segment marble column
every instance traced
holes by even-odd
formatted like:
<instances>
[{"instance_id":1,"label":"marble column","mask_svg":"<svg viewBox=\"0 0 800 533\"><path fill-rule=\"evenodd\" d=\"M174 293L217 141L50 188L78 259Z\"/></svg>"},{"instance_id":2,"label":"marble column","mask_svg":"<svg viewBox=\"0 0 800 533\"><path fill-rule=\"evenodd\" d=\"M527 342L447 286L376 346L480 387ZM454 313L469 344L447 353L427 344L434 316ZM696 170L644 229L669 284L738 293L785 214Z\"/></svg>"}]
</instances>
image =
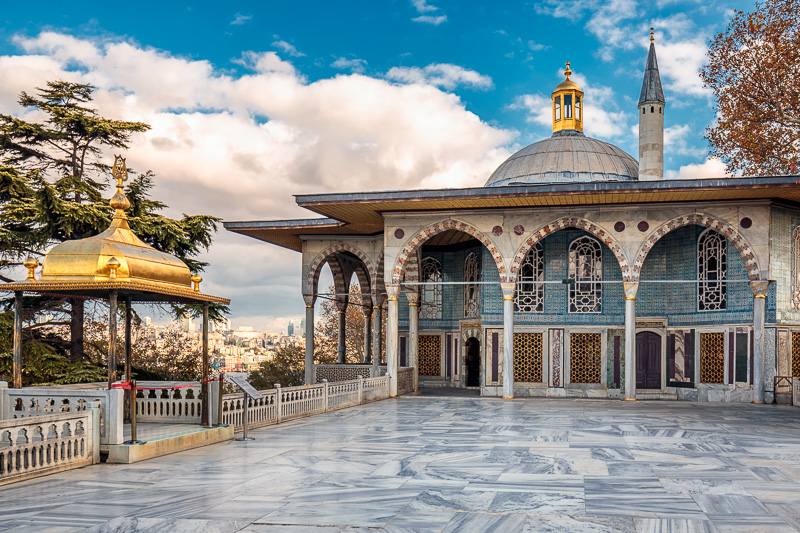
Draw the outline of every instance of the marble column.
<instances>
[{"instance_id":1,"label":"marble column","mask_svg":"<svg viewBox=\"0 0 800 533\"><path fill-rule=\"evenodd\" d=\"M751 369L753 377L753 403L764 403L764 341L765 309L766 297L768 290L769 281L755 281L750 283L750 287L754 296L753 313L753 362L754 368ZM733 372L733 368L729 371Z\"/></svg>"},{"instance_id":2,"label":"marble column","mask_svg":"<svg viewBox=\"0 0 800 533\"><path fill-rule=\"evenodd\" d=\"M306 312L305 323L305 384L314 384L315 380L314 355L314 307L316 295L304 295L305 307Z\"/></svg>"},{"instance_id":3,"label":"marble column","mask_svg":"<svg viewBox=\"0 0 800 533\"><path fill-rule=\"evenodd\" d=\"M503 295L503 313L504 327L503 350L503 389L502 398L511 400L514 396L513 350L514 346L513 326L514 316L514 299L515 283L501 283L501 287Z\"/></svg>"},{"instance_id":4,"label":"marble column","mask_svg":"<svg viewBox=\"0 0 800 533\"><path fill-rule=\"evenodd\" d=\"M406 295L409 301L409 337L407 349L407 365L413 368L412 375L413 384L412 384L414 392L418 392L418 383L419 379L418 370L418 351L419 329L419 293L416 291L407 291Z\"/></svg>"},{"instance_id":5,"label":"marble column","mask_svg":"<svg viewBox=\"0 0 800 533\"><path fill-rule=\"evenodd\" d=\"M636 401L636 345L635 341L636 329L636 296L638 289L638 283L624 283L625 299L625 347L624 360L625 364L624 373L625 380L624 393L624 400Z\"/></svg>"},{"instance_id":6,"label":"marble column","mask_svg":"<svg viewBox=\"0 0 800 533\"><path fill-rule=\"evenodd\" d=\"M372 319L373 309L370 301L363 304L364 322L364 357L363 362L368 365L371 361L371 357L372 347L371 349L372 332L371 323Z\"/></svg>"},{"instance_id":7,"label":"marble column","mask_svg":"<svg viewBox=\"0 0 800 533\"><path fill-rule=\"evenodd\" d=\"M209 302L203 302L202 321L202 355L201 370L202 378L201 389L203 393L201 404L201 425L205 427L210 427L210 418L209 414L210 408L209 399L209 395L211 384L207 382L209 378L209 359L208 355L209 333Z\"/></svg>"},{"instance_id":8,"label":"marble column","mask_svg":"<svg viewBox=\"0 0 800 533\"><path fill-rule=\"evenodd\" d=\"M390 397L396 397L398 392L398 324L399 320L398 311L398 300L400 285L386 285L388 300L388 313L387 336L386 354L387 360L387 373L389 380Z\"/></svg>"},{"instance_id":9,"label":"marble column","mask_svg":"<svg viewBox=\"0 0 800 533\"><path fill-rule=\"evenodd\" d=\"M109 295L109 335L108 358L107 362L108 370L108 389L112 389L112 385L116 380L116 351L117 329L117 307L118 293L116 289L112 289Z\"/></svg>"},{"instance_id":10,"label":"marble column","mask_svg":"<svg viewBox=\"0 0 800 533\"><path fill-rule=\"evenodd\" d=\"M344 364L346 361L346 311L348 302L347 296L342 299L336 299L336 306L338 313L338 351L337 364Z\"/></svg>"},{"instance_id":11,"label":"marble column","mask_svg":"<svg viewBox=\"0 0 800 533\"><path fill-rule=\"evenodd\" d=\"M381 361L382 345L382 329L383 319L382 306L385 299L384 295L376 293L373 297L372 334L372 363L373 367L371 376L375 377L379 377L379 366Z\"/></svg>"}]
</instances>

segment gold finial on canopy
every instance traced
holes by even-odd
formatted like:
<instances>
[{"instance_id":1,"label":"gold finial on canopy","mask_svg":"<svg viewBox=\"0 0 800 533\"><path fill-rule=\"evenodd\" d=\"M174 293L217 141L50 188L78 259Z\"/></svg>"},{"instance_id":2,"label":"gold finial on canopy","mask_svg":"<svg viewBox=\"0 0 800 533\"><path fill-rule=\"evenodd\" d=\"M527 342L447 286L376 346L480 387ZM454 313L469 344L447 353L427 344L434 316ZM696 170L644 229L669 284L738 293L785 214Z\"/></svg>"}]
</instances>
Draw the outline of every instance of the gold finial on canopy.
<instances>
[{"instance_id":1,"label":"gold finial on canopy","mask_svg":"<svg viewBox=\"0 0 800 533\"><path fill-rule=\"evenodd\" d=\"M199 285L202 280L202 278L199 274L194 274L191 278L192 283L193 281L193 289L195 292L199 292Z\"/></svg>"},{"instance_id":2,"label":"gold finial on canopy","mask_svg":"<svg viewBox=\"0 0 800 533\"><path fill-rule=\"evenodd\" d=\"M117 269L119 269L121 265L120 261L115 258L117 257L111 257L106 263L109 269L109 279L114 281L117 277Z\"/></svg>"},{"instance_id":3,"label":"gold finial on canopy","mask_svg":"<svg viewBox=\"0 0 800 533\"><path fill-rule=\"evenodd\" d=\"M23 266L27 268L28 272L26 281L36 281L35 274L35 269L40 265L36 259L29 255L23 263Z\"/></svg>"},{"instance_id":4,"label":"gold finial on canopy","mask_svg":"<svg viewBox=\"0 0 800 533\"><path fill-rule=\"evenodd\" d=\"M112 169L112 175L117 181L116 188L116 192L110 201L110 205L117 210L113 218L125 217L124 211L130 207L130 203L123 191L123 182L128 180L128 173L126 165L126 160L119 155L115 155L115 160Z\"/></svg>"},{"instance_id":5,"label":"gold finial on canopy","mask_svg":"<svg viewBox=\"0 0 800 533\"><path fill-rule=\"evenodd\" d=\"M573 73L572 72L570 68L570 63L568 60L566 63L566 68L564 72L565 75L567 80L569 80L569 76Z\"/></svg>"}]
</instances>

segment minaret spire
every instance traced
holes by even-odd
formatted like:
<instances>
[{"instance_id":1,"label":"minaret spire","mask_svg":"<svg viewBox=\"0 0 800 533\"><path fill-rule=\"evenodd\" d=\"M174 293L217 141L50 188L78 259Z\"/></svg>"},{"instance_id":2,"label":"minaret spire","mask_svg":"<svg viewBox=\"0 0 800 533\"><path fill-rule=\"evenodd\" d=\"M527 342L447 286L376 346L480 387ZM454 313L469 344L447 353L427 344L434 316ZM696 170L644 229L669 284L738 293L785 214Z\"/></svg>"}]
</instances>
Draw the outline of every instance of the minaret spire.
<instances>
[{"instance_id":1,"label":"minaret spire","mask_svg":"<svg viewBox=\"0 0 800 533\"><path fill-rule=\"evenodd\" d=\"M659 73L654 42L654 28L650 27L650 43L638 105L639 113L639 180L644 181L659 180L663 179L663 163L664 111L666 105Z\"/></svg>"}]
</instances>

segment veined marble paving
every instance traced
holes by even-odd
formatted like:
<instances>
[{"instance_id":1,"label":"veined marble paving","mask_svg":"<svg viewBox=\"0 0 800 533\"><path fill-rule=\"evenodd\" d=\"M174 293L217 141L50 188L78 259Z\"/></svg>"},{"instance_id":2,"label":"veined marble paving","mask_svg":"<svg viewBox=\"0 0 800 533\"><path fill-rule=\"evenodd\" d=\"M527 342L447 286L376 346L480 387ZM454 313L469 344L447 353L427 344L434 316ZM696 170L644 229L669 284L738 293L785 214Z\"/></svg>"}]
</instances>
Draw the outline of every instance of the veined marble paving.
<instances>
[{"instance_id":1,"label":"veined marble paving","mask_svg":"<svg viewBox=\"0 0 800 533\"><path fill-rule=\"evenodd\" d=\"M499 533L568 532L768 532L800 531L800 410L788 406L599 400L521 399L510 401L482 398L405 396L251 431L254 441L222 443L128 465L94 465L0 488L0 531L37 532L215 532L338 533L343 532L430 533L457 532Z\"/></svg>"}]
</instances>

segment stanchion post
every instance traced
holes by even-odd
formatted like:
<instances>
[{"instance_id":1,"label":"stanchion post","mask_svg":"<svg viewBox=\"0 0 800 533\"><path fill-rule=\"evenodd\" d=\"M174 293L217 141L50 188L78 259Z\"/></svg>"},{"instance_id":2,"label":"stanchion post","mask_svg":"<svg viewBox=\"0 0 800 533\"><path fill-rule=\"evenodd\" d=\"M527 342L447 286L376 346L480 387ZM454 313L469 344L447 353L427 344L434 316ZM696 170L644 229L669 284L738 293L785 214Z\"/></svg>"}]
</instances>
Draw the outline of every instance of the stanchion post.
<instances>
[{"instance_id":1,"label":"stanchion post","mask_svg":"<svg viewBox=\"0 0 800 533\"><path fill-rule=\"evenodd\" d=\"M243 399L244 403L243 408L243 436L235 440L242 441L253 440L253 438L249 438L247 434L248 430L248 408L249 398L246 392L243 392Z\"/></svg>"},{"instance_id":2,"label":"stanchion post","mask_svg":"<svg viewBox=\"0 0 800 533\"><path fill-rule=\"evenodd\" d=\"M131 431L131 436L130 440L126 441L125 444L135 445L136 444L144 444L144 441L139 441L137 437L136 404L136 398L137 392L136 383L133 379L129 381L130 389L130 409Z\"/></svg>"}]
</instances>

